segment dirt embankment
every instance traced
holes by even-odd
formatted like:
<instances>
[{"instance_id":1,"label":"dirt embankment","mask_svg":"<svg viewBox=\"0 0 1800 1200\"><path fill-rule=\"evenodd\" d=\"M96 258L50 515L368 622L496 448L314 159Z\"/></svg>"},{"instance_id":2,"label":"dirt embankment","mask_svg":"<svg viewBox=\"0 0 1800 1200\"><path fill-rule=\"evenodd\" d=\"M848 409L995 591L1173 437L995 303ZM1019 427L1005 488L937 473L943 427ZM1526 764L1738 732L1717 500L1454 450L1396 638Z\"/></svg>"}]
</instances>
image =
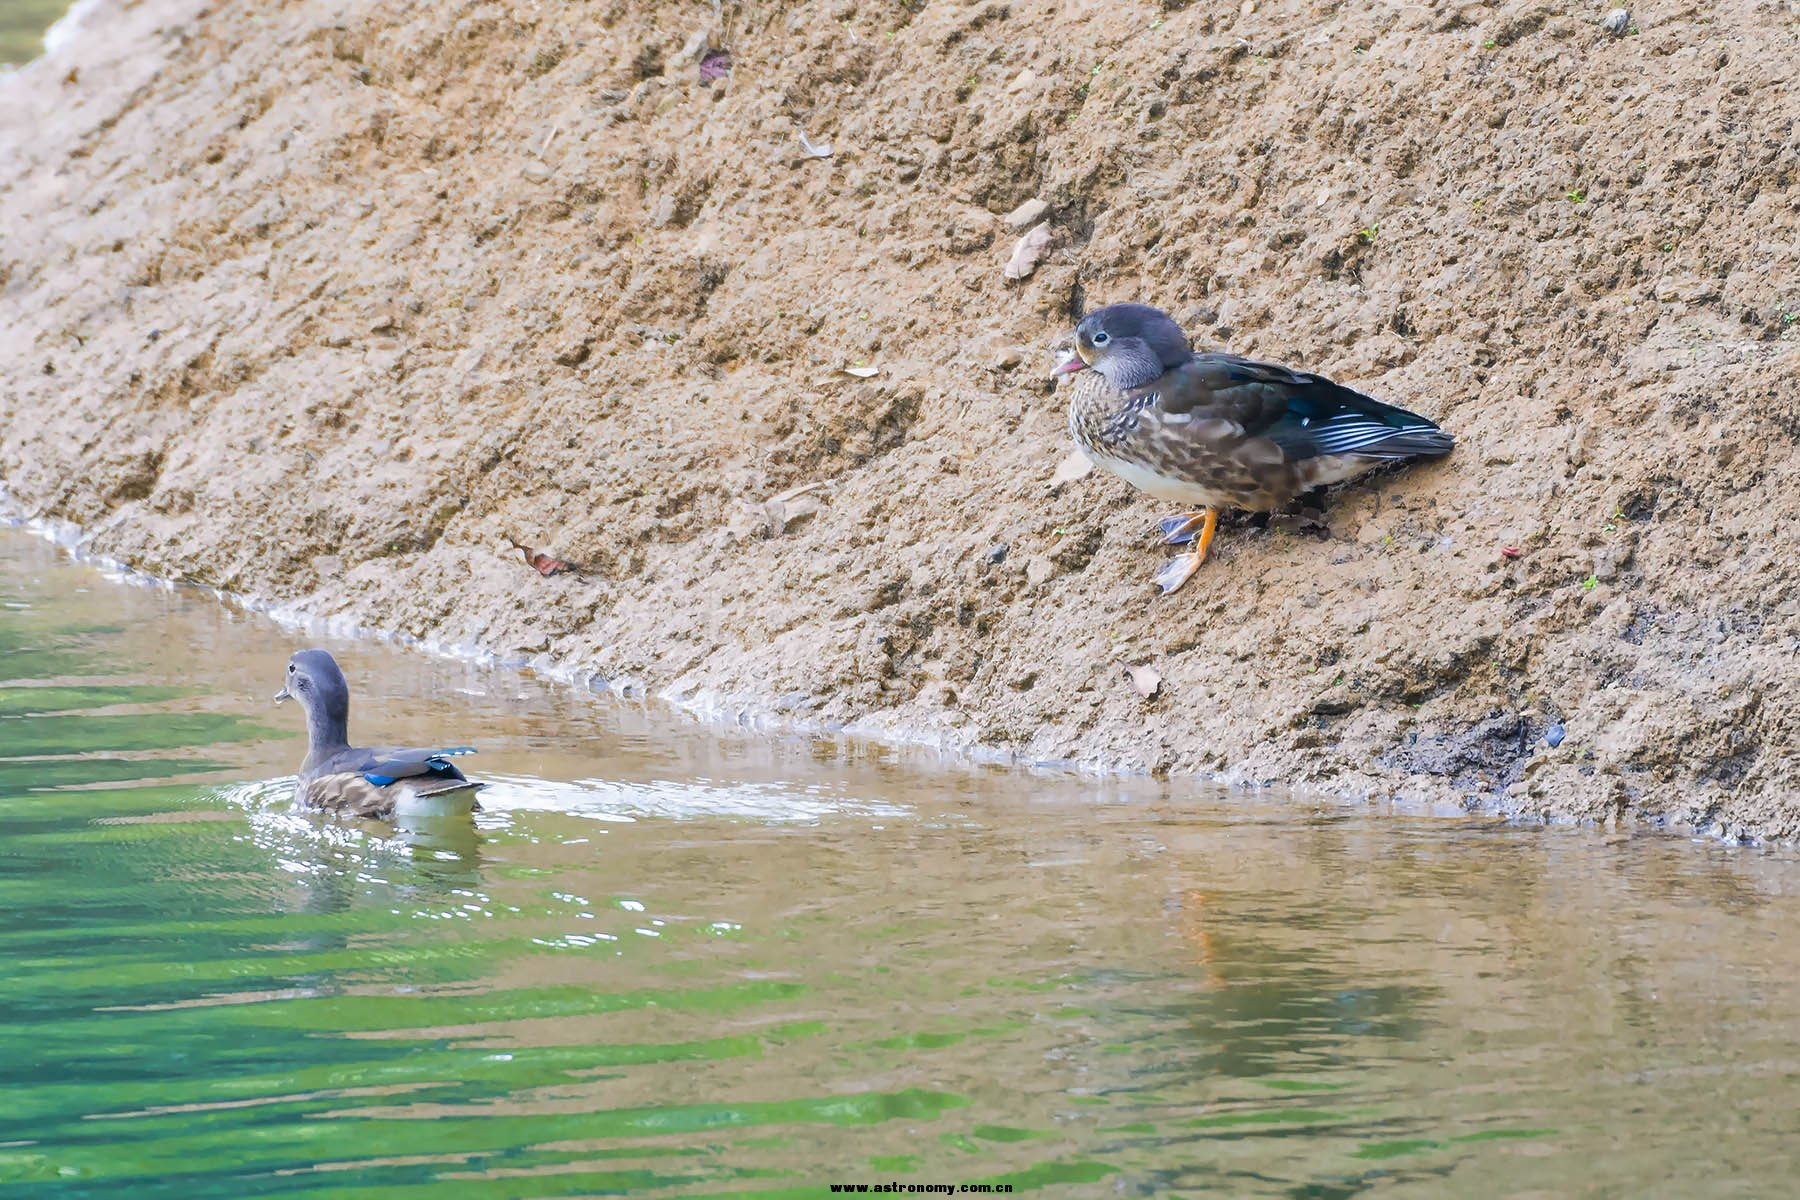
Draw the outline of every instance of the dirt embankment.
<instances>
[{"instance_id":1,"label":"dirt embankment","mask_svg":"<svg viewBox=\"0 0 1800 1200\"><path fill-rule=\"evenodd\" d=\"M1659 5L1614 37L1591 4L1091 6L996 2L804 5L256 3L147 0L94 13L90 36L18 78L0 101L0 479L22 505L84 523L102 549L148 569L429 635L591 666L689 701L1051 759L1478 802L1590 818L1633 812L1780 836L1800 836L1800 233L1792 63L1800 59L1800 16L1783 4ZM1155 505L1105 476L1051 485L1068 443L1043 348L1083 306L1128 298L1163 304L1203 342L1314 368L1439 419L1461 439L1453 458L1337 495L1327 533L1231 525L1201 575L1173 599L1153 595ZM1015 232L1001 217L1032 196L1047 201L1052 247L1028 280L1002 277ZM508 537L586 566L540 578ZM1161 689L1142 698L1120 664L1152 666Z\"/></svg>"}]
</instances>

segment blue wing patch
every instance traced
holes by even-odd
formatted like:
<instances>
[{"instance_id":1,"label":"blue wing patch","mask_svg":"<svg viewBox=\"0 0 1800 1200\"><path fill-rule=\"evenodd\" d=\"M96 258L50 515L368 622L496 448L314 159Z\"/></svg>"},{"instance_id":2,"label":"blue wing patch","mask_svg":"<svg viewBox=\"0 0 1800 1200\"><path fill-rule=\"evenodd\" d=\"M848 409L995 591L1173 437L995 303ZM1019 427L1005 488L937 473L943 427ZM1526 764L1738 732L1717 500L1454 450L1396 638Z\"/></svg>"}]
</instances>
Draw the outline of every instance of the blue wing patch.
<instances>
[{"instance_id":1,"label":"blue wing patch","mask_svg":"<svg viewBox=\"0 0 1800 1200\"><path fill-rule=\"evenodd\" d=\"M460 771L447 758L476 752L473 747L463 746L423 752L417 758L389 759L374 763L362 772L363 778L374 786L385 787L401 779L426 775L444 778L462 778Z\"/></svg>"}]
</instances>

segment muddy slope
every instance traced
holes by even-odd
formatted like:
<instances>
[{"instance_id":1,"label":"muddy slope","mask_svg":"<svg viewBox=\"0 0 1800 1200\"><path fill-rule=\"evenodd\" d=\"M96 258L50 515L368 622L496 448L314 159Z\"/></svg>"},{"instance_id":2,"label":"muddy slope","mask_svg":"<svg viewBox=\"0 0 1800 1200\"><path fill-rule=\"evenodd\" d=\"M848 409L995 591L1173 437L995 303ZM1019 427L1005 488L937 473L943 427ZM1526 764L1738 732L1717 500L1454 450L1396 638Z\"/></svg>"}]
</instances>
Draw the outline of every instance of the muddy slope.
<instances>
[{"instance_id":1,"label":"muddy slope","mask_svg":"<svg viewBox=\"0 0 1800 1200\"><path fill-rule=\"evenodd\" d=\"M1590 4L1087 6L1000 2L805 5L254 3L143 0L94 12L90 36L12 81L0 101L0 479L22 507L83 522L104 550L147 568L431 636L588 666L688 701L797 721L838 722L1004 753L1443 799L1599 819L1630 812L1787 837L1800 834L1800 193L1792 74L1800 33L1786 4L1658 5L1614 37ZM1204 343L1306 365L1439 419L1461 439L1451 460L1339 493L1323 518L1230 525L1205 571L1174 599L1153 595L1155 505L1104 476L1052 484L1068 445L1044 347L1083 306L1125 298L1164 304ZM1029 279L1007 280L1011 209L1044 199L1051 246ZM540 578L508 538L582 565L582 572ZM1161 689L1142 698L1121 665L1150 665Z\"/></svg>"}]
</instances>

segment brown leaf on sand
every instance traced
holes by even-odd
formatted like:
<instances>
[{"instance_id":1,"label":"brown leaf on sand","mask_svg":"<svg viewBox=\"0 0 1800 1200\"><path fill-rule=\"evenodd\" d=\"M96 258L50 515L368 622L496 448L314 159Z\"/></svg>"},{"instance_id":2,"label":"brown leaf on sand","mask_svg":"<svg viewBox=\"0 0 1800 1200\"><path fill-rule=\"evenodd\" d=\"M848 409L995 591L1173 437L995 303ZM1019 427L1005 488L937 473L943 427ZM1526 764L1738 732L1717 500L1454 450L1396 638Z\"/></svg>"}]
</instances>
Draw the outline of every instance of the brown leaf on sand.
<instances>
[{"instance_id":1,"label":"brown leaf on sand","mask_svg":"<svg viewBox=\"0 0 1800 1200\"><path fill-rule=\"evenodd\" d=\"M536 550L508 536L507 540L515 548L522 552L525 562L542 576L547 577L565 573L574 573L580 571L576 565Z\"/></svg>"},{"instance_id":2,"label":"brown leaf on sand","mask_svg":"<svg viewBox=\"0 0 1800 1200\"><path fill-rule=\"evenodd\" d=\"M1154 697L1160 689L1162 678L1158 672L1147 666L1135 666L1124 663L1124 673L1137 693L1144 698Z\"/></svg>"},{"instance_id":3,"label":"brown leaf on sand","mask_svg":"<svg viewBox=\"0 0 1800 1200\"><path fill-rule=\"evenodd\" d=\"M1049 224L1045 222L1033 227L1015 242L1008 260L1003 269L1003 273L1007 279L1019 280L1029 277L1049 249L1052 238Z\"/></svg>"}]
</instances>

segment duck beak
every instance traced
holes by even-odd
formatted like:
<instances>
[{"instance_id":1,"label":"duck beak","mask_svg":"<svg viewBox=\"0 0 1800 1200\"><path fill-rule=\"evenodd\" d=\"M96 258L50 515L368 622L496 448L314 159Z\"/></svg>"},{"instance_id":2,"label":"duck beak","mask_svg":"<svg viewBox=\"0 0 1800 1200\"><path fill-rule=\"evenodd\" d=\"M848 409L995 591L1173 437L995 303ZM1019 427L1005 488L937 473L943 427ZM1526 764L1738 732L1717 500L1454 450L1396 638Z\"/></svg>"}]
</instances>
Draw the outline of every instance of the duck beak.
<instances>
[{"instance_id":1,"label":"duck beak","mask_svg":"<svg viewBox=\"0 0 1800 1200\"><path fill-rule=\"evenodd\" d=\"M285 686L273 696L273 702L278 705L292 699L291 694Z\"/></svg>"},{"instance_id":2,"label":"duck beak","mask_svg":"<svg viewBox=\"0 0 1800 1200\"><path fill-rule=\"evenodd\" d=\"M1072 356L1057 366L1052 372L1053 376L1078 372L1087 369L1090 365L1082 354L1080 348L1076 347Z\"/></svg>"}]
</instances>

